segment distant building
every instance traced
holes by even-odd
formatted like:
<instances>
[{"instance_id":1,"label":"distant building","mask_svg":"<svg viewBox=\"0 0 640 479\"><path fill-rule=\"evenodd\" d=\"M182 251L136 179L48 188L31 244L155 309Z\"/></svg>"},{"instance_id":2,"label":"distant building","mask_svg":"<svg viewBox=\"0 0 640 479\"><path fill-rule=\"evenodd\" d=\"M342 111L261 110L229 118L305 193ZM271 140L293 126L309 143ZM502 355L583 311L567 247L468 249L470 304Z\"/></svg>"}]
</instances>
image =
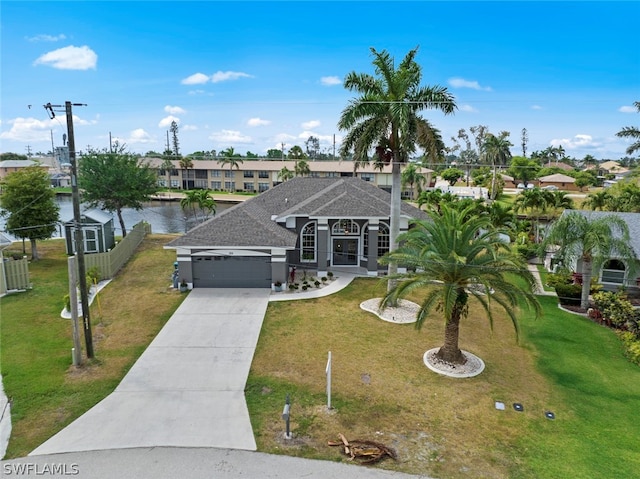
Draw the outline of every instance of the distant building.
<instances>
[{"instance_id":1,"label":"distant building","mask_svg":"<svg viewBox=\"0 0 640 479\"><path fill-rule=\"evenodd\" d=\"M175 167L171 170L165 170L160 167L164 161L160 158L146 158L152 168L158 170L158 185L162 187L180 189L209 189L215 191L246 192L263 192L283 182L278 173L285 167L293 173L296 165L296 160L259 160L243 159L243 163L238 163L238 169L222 165L215 160L192 160L193 168L181 169L178 159L171 162ZM373 184L387 191L391 191L391 165L386 165L380 170L376 169L372 164L359 168L354 175L354 164L350 161L317 161L305 160L309 166L310 174L305 176L317 178L356 177ZM433 186L435 182L432 169L420 167L417 171L425 177L425 186ZM408 184L405 193L411 191Z\"/></svg>"}]
</instances>

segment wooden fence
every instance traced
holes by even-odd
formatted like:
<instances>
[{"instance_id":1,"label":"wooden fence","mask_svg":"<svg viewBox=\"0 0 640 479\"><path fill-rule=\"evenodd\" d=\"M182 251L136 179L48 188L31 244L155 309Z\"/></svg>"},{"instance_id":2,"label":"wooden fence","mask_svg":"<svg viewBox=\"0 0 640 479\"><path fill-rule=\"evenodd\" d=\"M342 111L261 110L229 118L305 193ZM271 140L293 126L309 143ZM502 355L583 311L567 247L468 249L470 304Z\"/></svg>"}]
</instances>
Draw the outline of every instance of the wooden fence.
<instances>
[{"instance_id":1,"label":"wooden fence","mask_svg":"<svg viewBox=\"0 0 640 479\"><path fill-rule=\"evenodd\" d=\"M0 271L0 294L4 294L8 291L13 290L22 290L30 288L30 283L28 265L28 260L24 258L16 260L15 259L3 259Z\"/></svg>"},{"instance_id":2,"label":"wooden fence","mask_svg":"<svg viewBox=\"0 0 640 479\"><path fill-rule=\"evenodd\" d=\"M112 249L106 253L85 254L85 268L87 272L92 268L97 267L99 272L99 280L103 280L113 278L129 259L147 234L151 233L151 224L140 222ZM24 258L19 260L7 259L2 262L0 273L0 295L12 290L24 290L30 287L28 260Z\"/></svg>"},{"instance_id":3,"label":"wooden fence","mask_svg":"<svg viewBox=\"0 0 640 479\"><path fill-rule=\"evenodd\" d=\"M144 222L140 222L134 226L132 230L120 241L116 245L114 248L105 253L85 254L85 269L87 272L96 267L99 272L99 280L103 280L113 278L124 265L128 261L144 238L146 234L151 233L151 225Z\"/></svg>"}]
</instances>

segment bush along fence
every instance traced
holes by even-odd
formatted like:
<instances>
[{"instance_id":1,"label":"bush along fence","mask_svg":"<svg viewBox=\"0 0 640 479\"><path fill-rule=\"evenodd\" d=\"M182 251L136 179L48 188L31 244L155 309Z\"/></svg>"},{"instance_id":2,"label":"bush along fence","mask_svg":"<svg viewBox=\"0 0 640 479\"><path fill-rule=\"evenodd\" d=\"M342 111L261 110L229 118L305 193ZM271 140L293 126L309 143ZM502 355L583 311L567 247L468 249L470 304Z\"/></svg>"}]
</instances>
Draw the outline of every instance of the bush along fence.
<instances>
[{"instance_id":1,"label":"bush along fence","mask_svg":"<svg viewBox=\"0 0 640 479\"><path fill-rule=\"evenodd\" d=\"M141 222L134 226L130 232L109 251L102 253L85 254L85 265L86 271L94 270L98 272L98 281L109 279L113 278L117 273L131 257L146 235L151 233L151 226L149 223Z\"/></svg>"}]
</instances>

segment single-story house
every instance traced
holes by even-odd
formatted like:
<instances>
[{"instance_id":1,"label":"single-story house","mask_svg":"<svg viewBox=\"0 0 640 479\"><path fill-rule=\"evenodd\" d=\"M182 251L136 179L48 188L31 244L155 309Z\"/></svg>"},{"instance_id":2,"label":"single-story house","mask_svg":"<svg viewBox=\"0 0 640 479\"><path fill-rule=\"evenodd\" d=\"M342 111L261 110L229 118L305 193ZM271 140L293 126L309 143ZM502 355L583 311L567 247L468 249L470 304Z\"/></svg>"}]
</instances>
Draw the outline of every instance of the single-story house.
<instances>
[{"instance_id":1,"label":"single-story house","mask_svg":"<svg viewBox=\"0 0 640 479\"><path fill-rule=\"evenodd\" d=\"M335 267L365 271L372 276L377 276L380 266L377 260L389 250L390 206L391 194L369 182L356 178L325 178L297 177L278 185L208 220L167 244L164 248L176 250L180 278L194 287L271 287L276 283L287 284L291 268L313 271L319 278ZM400 232L408 230L410 219L427 219L425 212L403 202L401 211Z\"/></svg>"},{"instance_id":2,"label":"single-story house","mask_svg":"<svg viewBox=\"0 0 640 479\"><path fill-rule=\"evenodd\" d=\"M81 226L83 238L83 251L86 253L100 253L108 251L115 246L115 230L113 217L109 214L99 209L92 209L81 212ZM75 219L72 218L64 223L66 243L66 250L68 255L72 255L77 251L75 237L76 226Z\"/></svg>"},{"instance_id":3,"label":"single-story house","mask_svg":"<svg viewBox=\"0 0 640 479\"><path fill-rule=\"evenodd\" d=\"M575 184L575 178L562 174L558 173L538 178L538 184L540 188L552 185L556 187L561 190L577 191L579 188Z\"/></svg>"},{"instance_id":4,"label":"single-story house","mask_svg":"<svg viewBox=\"0 0 640 479\"><path fill-rule=\"evenodd\" d=\"M596 219L601 217L614 215L622 219L628 226L630 237L630 244L634 251L636 259L634 264L627 264L619 258L613 256L609 259L605 261L602 267L599 271L593 271L593 275L603 287L603 290L612 291L617 291L622 287L626 287L629 293L635 295L640 294L640 213L612 212L577 210L564 210L563 215L574 211L581 214L590 219ZM572 270L579 271L582 269L581 260L580 259Z\"/></svg>"}]
</instances>

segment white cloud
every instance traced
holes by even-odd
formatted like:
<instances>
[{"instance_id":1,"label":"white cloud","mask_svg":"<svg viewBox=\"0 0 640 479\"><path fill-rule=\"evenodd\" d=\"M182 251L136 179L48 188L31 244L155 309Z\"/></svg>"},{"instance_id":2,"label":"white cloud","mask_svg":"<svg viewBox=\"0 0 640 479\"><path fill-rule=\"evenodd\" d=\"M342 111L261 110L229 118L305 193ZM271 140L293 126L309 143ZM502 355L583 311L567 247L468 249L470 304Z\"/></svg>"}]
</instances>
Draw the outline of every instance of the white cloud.
<instances>
[{"instance_id":1,"label":"white cloud","mask_svg":"<svg viewBox=\"0 0 640 479\"><path fill-rule=\"evenodd\" d=\"M252 118L247 121L247 125L253 127L262 126L266 126L272 123L271 122L271 121L263 119L256 117L257 118Z\"/></svg>"},{"instance_id":2,"label":"white cloud","mask_svg":"<svg viewBox=\"0 0 640 479\"><path fill-rule=\"evenodd\" d=\"M225 72L219 71L210 76L204 74L199 72L191 75L180 82L183 84L188 85L205 84L210 82L213 83L217 83L230 80L236 80L240 78L252 78L252 75L243 72L227 71Z\"/></svg>"},{"instance_id":3,"label":"white cloud","mask_svg":"<svg viewBox=\"0 0 640 479\"><path fill-rule=\"evenodd\" d=\"M235 80L241 78L252 78L252 76L246 73L242 72L226 71L227 72L218 71L212 75L211 80L212 83L216 83L229 80Z\"/></svg>"},{"instance_id":4,"label":"white cloud","mask_svg":"<svg viewBox=\"0 0 640 479\"><path fill-rule=\"evenodd\" d=\"M241 134L241 132L232 130L223 130L216 132L212 133L208 138L222 144L225 144L252 143L252 138L248 136Z\"/></svg>"},{"instance_id":5,"label":"white cloud","mask_svg":"<svg viewBox=\"0 0 640 479\"><path fill-rule=\"evenodd\" d=\"M629 106L625 105L625 106L620 107L618 111L624 113L635 113L638 111L636 107L634 106Z\"/></svg>"},{"instance_id":6,"label":"white cloud","mask_svg":"<svg viewBox=\"0 0 640 479\"><path fill-rule=\"evenodd\" d=\"M557 139L552 139L550 142L551 146L557 147L562 146L566 150L578 149L583 148L598 148L602 146L602 142L595 141L591 135L583 134L576 134L573 138Z\"/></svg>"},{"instance_id":7,"label":"white cloud","mask_svg":"<svg viewBox=\"0 0 640 479\"><path fill-rule=\"evenodd\" d=\"M321 122L317 120L309 120L311 121L304 122L300 125L305 129L308 130L319 127L321 124Z\"/></svg>"},{"instance_id":8,"label":"white cloud","mask_svg":"<svg viewBox=\"0 0 640 479\"><path fill-rule=\"evenodd\" d=\"M179 124L180 123L180 119L171 115L169 115L161 120L158 125L159 128L162 128L169 127L173 121L174 121Z\"/></svg>"},{"instance_id":9,"label":"white cloud","mask_svg":"<svg viewBox=\"0 0 640 479\"><path fill-rule=\"evenodd\" d=\"M536 110L541 110L544 108L538 105L533 105L532 104L531 109Z\"/></svg>"},{"instance_id":10,"label":"white cloud","mask_svg":"<svg viewBox=\"0 0 640 479\"><path fill-rule=\"evenodd\" d=\"M71 45L46 53L35 60L34 65L43 64L57 69L70 70L81 70L96 69L98 55L87 46L78 47Z\"/></svg>"},{"instance_id":11,"label":"white cloud","mask_svg":"<svg viewBox=\"0 0 640 479\"><path fill-rule=\"evenodd\" d=\"M31 42L55 42L57 41L66 39L66 36L64 34L54 35L42 34L41 34L31 37L26 37L27 40Z\"/></svg>"},{"instance_id":12,"label":"white cloud","mask_svg":"<svg viewBox=\"0 0 640 479\"><path fill-rule=\"evenodd\" d=\"M478 112L478 110L472 106L467 104L463 105L462 105L459 107L460 111L469 112Z\"/></svg>"},{"instance_id":13,"label":"white cloud","mask_svg":"<svg viewBox=\"0 0 640 479\"><path fill-rule=\"evenodd\" d=\"M129 137L126 141L127 144L137 144L152 143L155 141L150 134L143 129L139 128L131 131Z\"/></svg>"},{"instance_id":14,"label":"white cloud","mask_svg":"<svg viewBox=\"0 0 640 479\"><path fill-rule=\"evenodd\" d=\"M294 136L286 133L280 133L275 136L273 140L277 143L276 144L275 148L281 149L282 143L285 143L285 147L289 146L288 143L292 143L298 138Z\"/></svg>"},{"instance_id":15,"label":"white cloud","mask_svg":"<svg viewBox=\"0 0 640 479\"><path fill-rule=\"evenodd\" d=\"M10 130L0 133L0 139L29 142L27 141L43 141L50 140L50 129L58 129L61 125L55 120L42 120L30 117L28 118L18 117L7 122L12 125Z\"/></svg>"},{"instance_id":16,"label":"white cloud","mask_svg":"<svg viewBox=\"0 0 640 479\"><path fill-rule=\"evenodd\" d=\"M178 114L185 114L186 112L184 109L178 106L173 106L167 105L164 107L164 111L168 113L173 115Z\"/></svg>"},{"instance_id":17,"label":"white cloud","mask_svg":"<svg viewBox=\"0 0 640 479\"><path fill-rule=\"evenodd\" d=\"M466 80L462 78L455 77L448 80L449 85L455 88L468 88L478 90L487 91L491 91L491 87L483 87L476 81L472 81Z\"/></svg>"},{"instance_id":18,"label":"white cloud","mask_svg":"<svg viewBox=\"0 0 640 479\"><path fill-rule=\"evenodd\" d=\"M182 80L181 83L187 85L204 84L208 82L210 78L206 75L202 73L196 73Z\"/></svg>"},{"instance_id":19,"label":"white cloud","mask_svg":"<svg viewBox=\"0 0 640 479\"><path fill-rule=\"evenodd\" d=\"M184 125L181 127L182 131L193 131L198 130L198 127L195 125Z\"/></svg>"},{"instance_id":20,"label":"white cloud","mask_svg":"<svg viewBox=\"0 0 640 479\"><path fill-rule=\"evenodd\" d=\"M326 77L321 77L320 81L322 85L328 86L341 85L342 81L339 77L335 76L324 76Z\"/></svg>"},{"instance_id":21,"label":"white cloud","mask_svg":"<svg viewBox=\"0 0 640 479\"><path fill-rule=\"evenodd\" d=\"M316 138L322 143L328 143L332 144L333 142L333 135L322 135L312 131L305 130L298 135L298 138L307 141L310 136L312 136Z\"/></svg>"}]
</instances>

